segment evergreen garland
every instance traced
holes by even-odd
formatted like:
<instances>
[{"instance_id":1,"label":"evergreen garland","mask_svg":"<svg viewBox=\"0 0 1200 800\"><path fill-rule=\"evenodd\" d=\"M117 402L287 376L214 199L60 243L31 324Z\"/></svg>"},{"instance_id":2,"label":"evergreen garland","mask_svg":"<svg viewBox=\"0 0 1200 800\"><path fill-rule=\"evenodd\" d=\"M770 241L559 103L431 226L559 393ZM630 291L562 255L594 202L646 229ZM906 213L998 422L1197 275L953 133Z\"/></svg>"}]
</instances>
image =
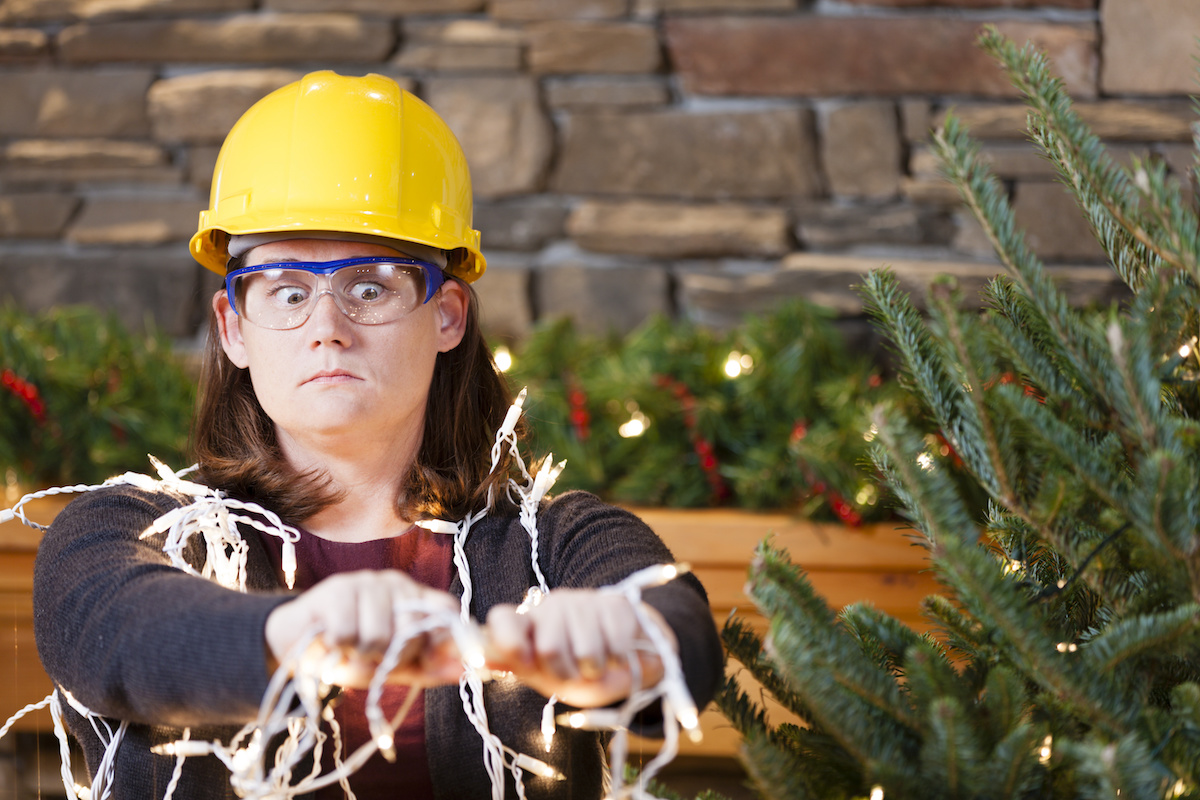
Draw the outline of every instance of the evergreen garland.
<instances>
[{"instance_id":1,"label":"evergreen garland","mask_svg":"<svg viewBox=\"0 0 1200 800\"><path fill-rule=\"evenodd\" d=\"M193 382L166 338L153 330L141 335L131 332L114 317L83 306L57 308L35 315L10 306L0 308L0 466L6 485L27 490L76 483L97 483L125 471L146 471L149 453L171 464L183 464L195 391Z\"/></svg>"},{"instance_id":2,"label":"evergreen garland","mask_svg":"<svg viewBox=\"0 0 1200 800\"><path fill-rule=\"evenodd\" d=\"M920 635L864 604L834 614L788 557L765 541L751 570L749 593L771 624L764 640L735 619L724 630L727 649L804 727L772 726L755 700L731 679L718 698L723 711L745 736L744 757L762 795L774 798L1200 798L1200 364L1200 225L1180 186L1160 165L1136 160L1128 171L1114 164L1080 120L1042 53L1010 43L989 27L980 44L1003 64L1028 104L1031 136L1076 197L1132 298L1125 307L1092 315L1070 308L1016 227L1004 190L981 163L976 146L952 114L935 138L945 168L995 246L1007 273L984 288L985 313L965 312L954 284L939 280L930 288L929 317L922 319L887 270L869 274L862 291L902 362L905 380L929 416L884 403L871 412L877 439L873 457L918 534L948 595L928 598L923 609L936 631ZM930 436L943 438L963 469L927 459Z\"/></svg>"},{"instance_id":3,"label":"evergreen garland","mask_svg":"<svg viewBox=\"0 0 1200 800\"><path fill-rule=\"evenodd\" d=\"M750 316L737 328L723 332L657 317L622 339L581 336L563 319L537 330L516 354L510 376L513 386L529 386L528 415L535 450L569 462L557 487L586 489L623 504L686 507L725 505L788 510L853 525L891 515L879 474L869 459L868 411L885 398L911 405L894 381L886 381L869 358L851 356L828 310L794 299L767 315ZM631 422L641 426L639 435L629 435Z\"/></svg>"}]
</instances>

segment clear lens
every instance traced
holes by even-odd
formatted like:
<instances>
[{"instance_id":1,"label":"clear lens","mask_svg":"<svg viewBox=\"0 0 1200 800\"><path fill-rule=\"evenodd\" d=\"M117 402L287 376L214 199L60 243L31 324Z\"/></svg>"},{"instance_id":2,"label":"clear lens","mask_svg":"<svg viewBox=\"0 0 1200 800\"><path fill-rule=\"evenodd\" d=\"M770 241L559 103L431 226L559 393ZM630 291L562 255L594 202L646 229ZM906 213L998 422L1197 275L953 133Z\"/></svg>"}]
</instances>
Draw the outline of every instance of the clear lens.
<instances>
[{"instance_id":1,"label":"clear lens","mask_svg":"<svg viewBox=\"0 0 1200 800\"><path fill-rule=\"evenodd\" d=\"M234 279L233 294L237 311L249 321L261 327L280 330L298 327L310 316L321 295L330 293L341 312L359 324L383 324L400 318L422 304L425 297L424 274L418 266L379 262L349 265L324 276L301 269L272 268L239 275Z\"/></svg>"}]
</instances>

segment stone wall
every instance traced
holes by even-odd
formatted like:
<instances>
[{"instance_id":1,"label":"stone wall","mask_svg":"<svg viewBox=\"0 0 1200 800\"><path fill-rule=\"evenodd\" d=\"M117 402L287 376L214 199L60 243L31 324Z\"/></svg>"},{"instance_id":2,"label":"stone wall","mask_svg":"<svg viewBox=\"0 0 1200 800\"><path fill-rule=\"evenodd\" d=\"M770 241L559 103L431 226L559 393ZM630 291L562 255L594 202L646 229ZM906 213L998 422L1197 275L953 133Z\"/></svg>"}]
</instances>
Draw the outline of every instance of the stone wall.
<instances>
[{"instance_id":1,"label":"stone wall","mask_svg":"<svg viewBox=\"0 0 1200 800\"><path fill-rule=\"evenodd\" d=\"M233 120L258 97L314 68L390 74L436 107L458 134L471 161L489 273L480 286L490 333L519 338L539 317L570 313L586 330L628 329L658 311L722 326L789 295L804 294L854 318L862 309L849 287L865 269L891 263L917 288L925 276L945 269L972 281L995 271L988 246L938 173L926 143L928 130L952 104L982 140L1041 256L1062 268L1079 300L1108 297L1116 290L1084 223L1048 166L1024 142L1024 111L994 63L974 46L975 35L985 21L1047 50L1084 114L1121 157L1152 152L1181 173L1189 167L1197 0L208 0L0 0L0 294L30 308L80 300L116 309L132 322L150 313L174 336L188 338L201 328L214 278L190 261L185 244L205 203L217 147Z\"/></svg>"}]
</instances>

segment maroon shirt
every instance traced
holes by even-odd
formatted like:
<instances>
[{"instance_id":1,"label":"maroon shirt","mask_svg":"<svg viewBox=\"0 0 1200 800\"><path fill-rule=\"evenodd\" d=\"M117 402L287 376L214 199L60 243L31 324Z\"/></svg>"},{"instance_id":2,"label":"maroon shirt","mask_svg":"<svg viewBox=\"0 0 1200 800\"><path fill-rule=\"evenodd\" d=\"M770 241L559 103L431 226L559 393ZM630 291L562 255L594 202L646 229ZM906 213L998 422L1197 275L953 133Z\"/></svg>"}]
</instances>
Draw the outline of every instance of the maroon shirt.
<instances>
[{"instance_id":1,"label":"maroon shirt","mask_svg":"<svg viewBox=\"0 0 1200 800\"><path fill-rule=\"evenodd\" d=\"M332 574L367 569L396 569L407 573L415 580L432 588L448 591L454 576L452 537L415 527L396 537L353 543L330 541L304 532L296 545L296 589L304 590ZM425 706L423 689L395 734L396 763L389 763L377 752L357 771L349 777L350 786L359 800L403 797L407 800L430 800L434 798L425 741ZM341 728L343 759L371 739L365 715L367 690L347 689L342 691L334 707L334 716ZM382 697L382 710L389 720L400 709L410 688L402 685L386 685ZM265 536L272 561L282 580L281 541L273 536ZM335 784L315 794L318 800L341 800L345 795L340 785ZM323 773L333 770L332 741L323 748Z\"/></svg>"}]
</instances>

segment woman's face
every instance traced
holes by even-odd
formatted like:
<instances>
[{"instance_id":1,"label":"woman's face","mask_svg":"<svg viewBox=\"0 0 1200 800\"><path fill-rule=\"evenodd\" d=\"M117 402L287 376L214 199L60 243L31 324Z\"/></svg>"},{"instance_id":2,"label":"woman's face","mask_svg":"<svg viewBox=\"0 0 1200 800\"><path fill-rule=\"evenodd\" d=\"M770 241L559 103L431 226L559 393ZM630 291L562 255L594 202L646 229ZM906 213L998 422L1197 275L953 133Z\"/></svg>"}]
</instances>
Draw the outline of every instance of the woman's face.
<instances>
[{"instance_id":1,"label":"woman's face","mask_svg":"<svg viewBox=\"0 0 1200 800\"><path fill-rule=\"evenodd\" d=\"M285 456L297 445L312 452L361 447L364 454L385 444L414 452L421 435L424 411L436 356L457 346L463 336L468 298L460 285L448 280L431 300L396 321L375 325L355 324L338 309L331 296L319 297L310 317L297 328L282 331L261 328L235 314L222 290L213 297L223 349L235 366L248 369L258 401L275 424ZM377 244L308 239L297 239L264 244L250 250L243 259L245 266L280 261L323 262L355 257L397 255L397 251Z\"/></svg>"}]
</instances>

